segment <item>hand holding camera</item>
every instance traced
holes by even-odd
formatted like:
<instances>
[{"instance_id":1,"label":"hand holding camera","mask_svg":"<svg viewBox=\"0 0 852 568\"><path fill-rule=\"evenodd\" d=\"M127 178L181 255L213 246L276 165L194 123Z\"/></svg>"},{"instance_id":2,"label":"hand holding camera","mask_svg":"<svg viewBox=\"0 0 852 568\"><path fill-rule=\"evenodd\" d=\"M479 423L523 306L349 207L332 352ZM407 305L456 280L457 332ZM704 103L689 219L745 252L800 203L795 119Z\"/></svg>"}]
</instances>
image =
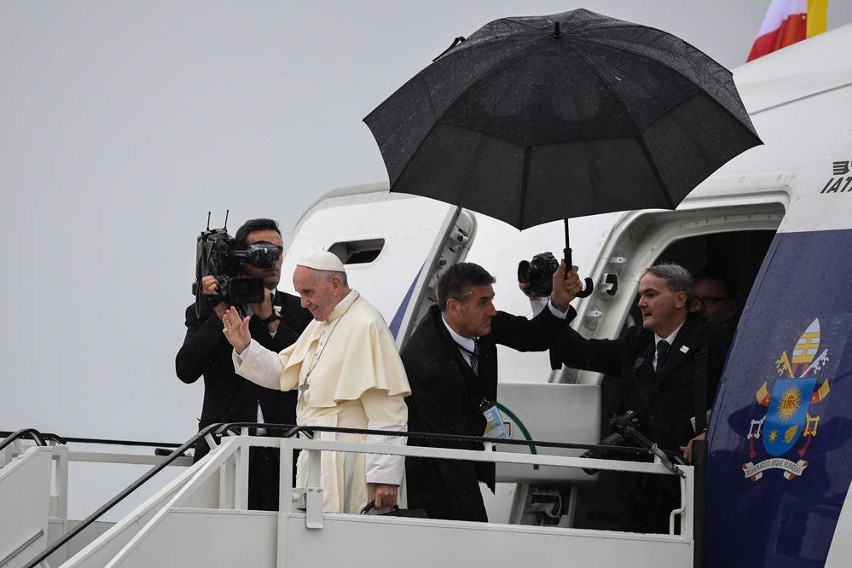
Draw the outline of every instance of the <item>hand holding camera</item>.
<instances>
[{"instance_id":1,"label":"hand holding camera","mask_svg":"<svg viewBox=\"0 0 852 568\"><path fill-rule=\"evenodd\" d=\"M558 262L551 252L543 252L534 256L531 261L520 261L518 268L518 276L519 286L526 295L532 298L549 297L553 306L563 312L567 310L570 303L582 289L582 284L577 273L577 267L567 267L564 261Z\"/></svg>"},{"instance_id":2,"label":"hand holding camera","mask_svg":"<svg viewBox=\"0 0 852 568\"><path fill-rule=\"evenodd\" d=\"M219 283L215 276L211 275L207 275L202 278L201 283L201 293L207 300L209 305L211 305L214 312L219 319L222 319L228 306L224 302L219 292ZM215 299L220 299L214 305Z\"/></svg>"},{"instance_id":3,"label":"hand holding camera","mask_svg":"<svg viewBox=\"0 0 852 568\"><path fill-rule=\"evenodd\" d=\"M521 260L518 266L518 278L519 284L522 290L527 296L534 297L543 297L550 296L552 289L552 277L559 266L559 263L551 252L545 252L534 255L531 261Z\"/></svg>"}]
</instances>

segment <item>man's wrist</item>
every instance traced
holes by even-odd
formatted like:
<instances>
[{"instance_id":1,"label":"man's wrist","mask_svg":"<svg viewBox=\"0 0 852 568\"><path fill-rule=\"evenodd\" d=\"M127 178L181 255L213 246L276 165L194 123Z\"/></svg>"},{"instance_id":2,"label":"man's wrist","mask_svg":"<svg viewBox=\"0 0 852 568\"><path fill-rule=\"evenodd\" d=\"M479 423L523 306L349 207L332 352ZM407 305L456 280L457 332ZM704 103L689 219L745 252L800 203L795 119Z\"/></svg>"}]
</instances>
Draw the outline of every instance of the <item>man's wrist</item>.
<instances>
[{"instance_id":1,"label":"man's wrist","mask_svg":"<svg viewBox=\"0 0 852 568\"><path fill-rule=\"evenodd\" d=\"M251 345L250 341L241 348L237 346L234 346L234 350L237 355L240 359L244 358L247 352L247 351Z\"/></svg>"},{"instance_id":2,"label":"man's wrist","mask_svg":"<svg viewBox=\"0 0 852 568\"><path fill-rule=\"evenodd\" d=\"M550 300L550 302L553 307L557 310L563 313L564 313L568 310L570 306L570 302L564 304L564 305L557 303L557 302L551 295Z\"/></svg>"},{"instance_id":3,"label":"man's wrist","mask_svg":"<svg viewBox=\"0 0 852 568\"><path fill-rule=\"evenodd\" d=\"M261 321L264 325L268 326L274 322L278 321L282 318L273 312L270 316L261 319Z\"/></svg>"},{"instance_id":4,"label":"man's wrist","mask_svg":"<svg viewBox=\"0 0 852 568\"><path fill-rule=\"evenodd\" d=\"M226 304L221 302L215 306L214 305L213 311L217 318L221 321L226 313L228 308Z\"/></svg>"}]
</instances>

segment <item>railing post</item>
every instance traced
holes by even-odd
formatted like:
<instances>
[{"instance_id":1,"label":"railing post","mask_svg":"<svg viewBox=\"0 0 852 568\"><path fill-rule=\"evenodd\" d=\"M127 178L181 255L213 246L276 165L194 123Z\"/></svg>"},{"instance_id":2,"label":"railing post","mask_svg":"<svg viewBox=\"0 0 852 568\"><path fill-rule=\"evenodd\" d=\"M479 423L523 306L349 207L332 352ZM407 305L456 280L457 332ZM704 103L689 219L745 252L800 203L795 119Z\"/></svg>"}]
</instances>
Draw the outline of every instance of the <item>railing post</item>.
<instances>
[{"instance_id":1,"label":"railing post","mask_svg":"<svg viewBox=\"0 0 852 568\"><path fill-rule=\"evenodd\" d=\"M279 438L280 444L279 499L279 510L281 513L288 514L294 510L294 492L293 481L294 459L294 452L292 438Z\"/></svg>"},{"instance_id":2,"label":"railing post","mask_svg":"<svg viewBox=\"0 0 852 568\"><path fill-rule=\"evenodd\" d=\"M248 443L244 442L240 444L235 456L236 460L236 466L234 478L234 500L236 509L244 510L248 510L248 491L249 467L251 448ZM242 436L248 436L248 431L246 427L240 430Z\"/></svg>"},{"instance_id":3,"label":"railing post","mask_svg":"<svg viewBox=\"0 0 852 568\"><path fill-rule=\"evenodd\" d=\"M692 453L695 464L694 499L694 555L693 568L704 568L706 562L707 518L707 440L694 440Z\"/></svg>"},{"instance_id":4,"label":"railing post","mask_svg":"<svg viewBox=\"0 0 852 568\"><path fill-rule=\"evenodd\" d=\"M57 446L53 441L48 444L52 450L52 462L51 467L53 475L51 493L49 499L48 530L48 542L52 542L67 532L68 522L68 480L69 450L67 446ZM65 546L63 546L51 557L51 561L65 561L67 555Z\"/></svg>"},{"instance_id":5,"label":"railing post","mask_svg":"<svg viewBox=\"0 0 852 568\"><path fill-rule=\"evenodd\" d=\"M306 481L305 495L306 515L306 527L312 529L319 529L323 528L323 493L321 487L321 451L303 449L302 451L307 453L308 473Z\"/></svg>"}]
</instances>

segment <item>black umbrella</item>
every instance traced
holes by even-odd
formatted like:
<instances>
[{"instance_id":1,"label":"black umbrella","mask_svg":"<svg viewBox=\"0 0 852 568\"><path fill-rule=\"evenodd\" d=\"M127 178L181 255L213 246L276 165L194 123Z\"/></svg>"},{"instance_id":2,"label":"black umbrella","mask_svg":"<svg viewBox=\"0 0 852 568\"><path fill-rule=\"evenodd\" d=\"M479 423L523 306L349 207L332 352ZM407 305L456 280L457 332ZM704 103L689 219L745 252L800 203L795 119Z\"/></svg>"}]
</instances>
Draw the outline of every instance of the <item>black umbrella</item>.
<instances>
[{"instance_id":1,"label":"black umbrella","mask_svg":"<svg viewBox=\"0 0 852 568\"><path fill-rule=\"evenodd\" d=\"M391 191L426 196L481 212L522 229L558 219L566 219L566 260L570 263L567 218L593 214L645 208L675 208L692 189L727 161L749 148L761 143L737 92L730 71L672 34L580 9L550 16L506 18L490 22L452 47L395 92L364 119L376 139L389 174Z\"/></svg>"}]
</instances>

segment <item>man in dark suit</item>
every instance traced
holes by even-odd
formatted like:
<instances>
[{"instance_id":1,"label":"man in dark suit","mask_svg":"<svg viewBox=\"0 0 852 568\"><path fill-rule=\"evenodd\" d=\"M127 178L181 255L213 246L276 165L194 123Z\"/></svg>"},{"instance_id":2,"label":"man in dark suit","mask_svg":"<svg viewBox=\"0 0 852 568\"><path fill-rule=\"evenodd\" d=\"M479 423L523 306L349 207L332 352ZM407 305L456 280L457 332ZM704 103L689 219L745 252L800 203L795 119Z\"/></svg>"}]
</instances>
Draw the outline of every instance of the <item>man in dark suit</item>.
<instances>
[{"instance_id":1,"label":"man in dark suit","mask_svg":"<svg viewBox=\"0 0 852 568\"><path fill-rule=\"evenodd\" d=\"M296 394L263 388L237 375L231 358L232 348L223 334L222 317L229 306L224 301L220 301L200 317L194 304L186 309L186 337L176 357L176 373L182 381L189 384L204 376L204 398L198 430L216 422L264 422L272 424L295 424ZM252 334L265 347L278 352L293 343L312 318L309 312L301 307L299 298L276 290L284 254L269 268L258 268L247 264L244 271L247 276L264 278L265 301L238 307L246 315L251 314L250 327ZM278 510L279 462L277 451L271 448L253 448L250 455L248 504L250 509ZM240 249L259 243L269 243L283 252L283 240L276 221L269 219L251 219L239 228L234 237ZM214 276L207 275L201 281L204 294L214 298L219 292L218 282ZM202 439L195 447L194 461L201 459L210 449Z\"/></svg>"},{"instance_id":2,"label":"man in dark suit","mask_svg":"<svg viewBox=\"0 0 852 568\"><path fill-rule=\"evenodd\" d=\"M569 304L582 287L575 268L566 277L564 261L553 276L553 290L548 307L532 320L497 311L494 306L493 277L480 266L470 263L460 263L449 268L438 282L438 305L431 308L405 346L401 354L413 394L406 399L409 408L408 431L483 437L486 421L483 411L494 406L497 399L497 343L523 351L546 350L563 329ZM493 492L495 479L494 465L490 463L409 457L406 461L406 478L409 508L424 508L429 517L460 520L488 521L478 481L484 481ZM467 449L483 449L482 443L419 439L411 436L409 445Z\"/></svg>"},{"instance_id":3,"label":"man in dark suit","mask_svg":"<svg viewBox=\"0 0 852 568\"><path fill-rule=\"evenodd\" d=\"M639 418L638 430L665 451L676 452L695 435L691 420L698 413L704 413L712 400L724 357L709 333L702 317L687 317L693 293L693 280L686 268L673 264L650 266L640 280L638 307L642 315L642 326L632 326L621 338L609 340L586 339L569 327L552 349L552 355L567 366L601 372L622 379L622 411L633 410ZM625 490L627 476L622 476L620 491L627 502L625 528L641 532L668 532L668 513L678 505L678 484L675 478L649 475L634 477ZM696 409L696 400L705 400L702 409ZM705 390L702 398L696 389Z\"/></svg>"},{"instance_id":4,"label":"man in dark suit","mask_svg":"<svg viewBox=\"0 0 852 568\"><path fill-rule=\"evenodd\" d=\"M694 286L694 294L690 310L691 314L700 314L707 323L708 334L715 342L722 357L726 356L728 350L733 340L739 317L739 301L736 286L731 277L722 270L713 266L707 266L693 274ZM700 432L685 446L681 447L684 458L691 462L693 458L693 441L706 439L706 429Z\"/></svg>"}]
</instances>

